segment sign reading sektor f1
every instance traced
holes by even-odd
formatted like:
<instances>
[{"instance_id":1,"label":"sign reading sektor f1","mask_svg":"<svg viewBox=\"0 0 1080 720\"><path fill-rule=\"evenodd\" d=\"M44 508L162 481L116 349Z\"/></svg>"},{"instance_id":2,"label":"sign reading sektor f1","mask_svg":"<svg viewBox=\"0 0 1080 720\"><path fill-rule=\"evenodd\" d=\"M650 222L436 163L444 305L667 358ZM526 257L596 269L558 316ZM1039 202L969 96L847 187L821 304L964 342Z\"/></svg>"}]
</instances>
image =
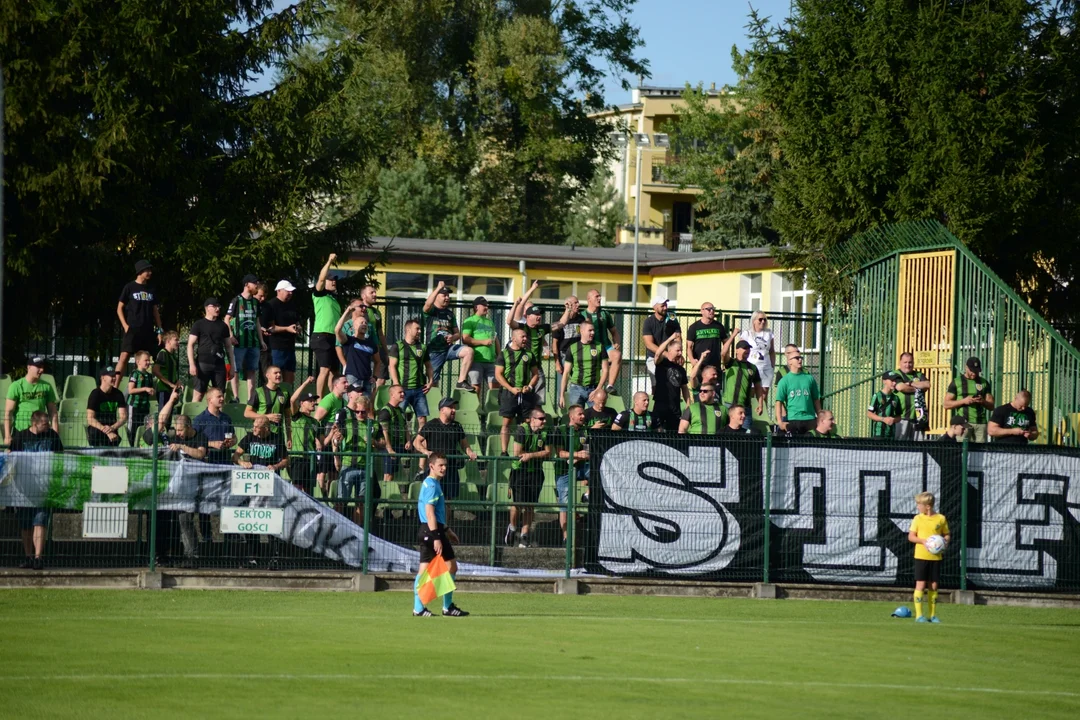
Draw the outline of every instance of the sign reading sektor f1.
<instances>
[{"instance_id":1,"label":"sign reading sektor f1","mask_svg":"<svg viewBox=\"0 0 1080 720\"><path fill-rule=\"evenodd\" d=\"M943 559L943 585L959 587L963 487L961 446L935 442L883 445L879 442L776 439L769 458L763 438L718 439L695 436L660 442L621 433L597 433L592 437L593 459L586 550L587 569L595 572L741 581L762 579L765 548L766 494L768 490L770 579L775 582L814 582L907 585L913 583L913 550L907 536L918 492L931 491L950 524L953 540ZM1080 590L1080 452L1064 449L971 445L967 465L967 562L969 586L984 588L1060 590Z\"/></svg>"}]
</instances>

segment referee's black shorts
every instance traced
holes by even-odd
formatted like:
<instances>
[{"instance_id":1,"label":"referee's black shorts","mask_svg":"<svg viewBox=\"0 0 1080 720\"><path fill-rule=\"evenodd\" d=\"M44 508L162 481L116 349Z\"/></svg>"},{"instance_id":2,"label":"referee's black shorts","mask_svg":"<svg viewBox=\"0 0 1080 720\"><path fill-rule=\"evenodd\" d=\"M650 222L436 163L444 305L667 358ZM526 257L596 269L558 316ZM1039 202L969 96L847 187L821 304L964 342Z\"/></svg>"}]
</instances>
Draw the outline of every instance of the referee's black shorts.
<instances>
[{"instance_id":1,"label":"referee's black shorts","mask_svg":"<svg viewBox=\"0 0 1080 720\"><path fill-rule=\"evenodd\" d=\"M940 584L941 568L942 561L938 560L924 560L916 558L914 561L914 575L917 582L935 583Z\"/></svg>"},{"instance_id":2,"label":"referee's black shorts","mask_svg":"<svg viewBox=\"0 0 1080 720\"><path fill-rule=\"evenodd\" d=\"M434 559L436 555L434 548L434 541L436 538L427 525L423 524L418 529L418 539L420 547L420 563L427 563ZM447 561L452 560L456 558L453 548L450 542L446 537L444 532L442 538L442 558ZM446 526L439 523L439 529L445 532Z\"/></svg>"}]
</instances>

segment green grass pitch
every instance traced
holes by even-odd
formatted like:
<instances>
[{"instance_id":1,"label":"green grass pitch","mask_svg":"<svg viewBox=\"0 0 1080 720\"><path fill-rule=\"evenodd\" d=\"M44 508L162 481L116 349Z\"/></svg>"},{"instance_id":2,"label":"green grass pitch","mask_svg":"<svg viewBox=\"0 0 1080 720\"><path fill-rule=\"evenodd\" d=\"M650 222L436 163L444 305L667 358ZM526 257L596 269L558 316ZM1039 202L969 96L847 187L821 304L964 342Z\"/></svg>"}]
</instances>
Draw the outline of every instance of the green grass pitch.
<instances>
[{"instance_id":1,"label":"green grass pitch","mask_svg":"<svg viewBox=\"0 0 1080 720\"><path fill-rule=\"evenodd\" d=\"M455 601L474 615L464 618L411 618L411 596L404 593L355 594L274 592L2 590L0 602L0 717L28 718L232 717L236 718L365 717L389 718L732 717L1080 717L1080 611L942 605L940 626L890 618L892 604L856 602L727 600L693 598L456 594Z\"/></svg>"}]
</instances>

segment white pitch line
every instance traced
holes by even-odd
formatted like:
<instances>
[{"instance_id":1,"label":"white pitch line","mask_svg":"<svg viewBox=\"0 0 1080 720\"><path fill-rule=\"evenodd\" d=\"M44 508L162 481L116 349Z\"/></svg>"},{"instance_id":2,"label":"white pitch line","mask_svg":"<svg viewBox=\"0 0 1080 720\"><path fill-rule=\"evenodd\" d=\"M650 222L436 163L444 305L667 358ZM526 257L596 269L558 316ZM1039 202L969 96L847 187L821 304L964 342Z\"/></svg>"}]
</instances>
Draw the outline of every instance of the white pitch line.
<instances>
[{"instance_id":1,"label":"white pitch line","mask_svg":"<svg viewBox=\"0 0 1080 720\"><path fill-rule=\"evenodd\" d=\"M624 683L742 685L781 687L883 690L952 692L1071 698L1080 698L1080 693L1064 691L978 687L958 687L896 684L886 683L853 683L814 681L795 681L709 677L652 677L510 674L481 675L477 674L291 674L227 673L150 673L146 674L89 674L0 676L0 682L64 681L83 682L110 681L188 680L327 681L349 680L354 681L403 681L534 682L580 682L584 683L617 681Z\"/></svg>"},{"instance_id":2,"label":"white pitch line","mask_svg":"<svg viewBox=\"0 0 1080 720\"><path fill-rule=\"evenodd\" d=\"M790 619L696 618L641 618L622 615L615 616L545 614L541 615L471 615L469 622L506 621L534 622L541 619L615 622L698 624L774 625L820 625L837 626L837 621L831 620ZM115 621L120 622L142 621L146 622L167 621L208 621L219 620L233 623L238 620L236 614L221 614L175 615L120 615L34 616L35 621L50 622ZM1071 625L1051 624L1012 624L1007 627L1011 631L1018 629L1062 631L1080 631L1080 624ZM901 627L914 624L913 620L907 622L891 618L878 621L844 621L841 626L878 627L889 625ZM266 616L258 615L250 618L252 622L310 620L310 615L284 615ZM982 624L944 622L938 628L958 628L980 630L999 630L1002 626L990 626ZM372 616L368 620L394 620L397 616Z\"/></svg>"}]
</instances>

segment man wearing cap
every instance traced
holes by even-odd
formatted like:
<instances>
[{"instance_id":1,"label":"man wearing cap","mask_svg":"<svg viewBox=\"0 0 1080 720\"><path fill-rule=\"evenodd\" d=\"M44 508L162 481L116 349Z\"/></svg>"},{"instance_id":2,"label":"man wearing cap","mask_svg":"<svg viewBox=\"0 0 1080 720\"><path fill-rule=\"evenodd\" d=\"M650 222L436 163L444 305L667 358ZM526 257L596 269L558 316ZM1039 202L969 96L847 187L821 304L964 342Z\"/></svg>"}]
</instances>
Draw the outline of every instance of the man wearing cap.
<instances>
[{"instance_id":1,"label":"man wearing cap","mask_svg":"<svg viewBox=\"0 0 1080 720\"><path fill-rule=\"evenodd\" d=\"M473 461L478 457L469 445L467 437L460 423L455 420L457 401L451 397L446 397L439 402L439 416L427 422L413 441L414 449L426 457L420 461L421 467L416 477L426 476L427 459L434 453L442 453L447 459L448 469L442 485L447 499L452 500L457 497L460 485L460 469L464 467L463 454Z\"/></svg>"},{"instance_id":2,"label":"man wearing cap","mask_svg":"<svg viewBox=\"0 0 1080 720\"><path fill-rule=\"evenodd\" d=\"M727 357L734 337L723 324L716 317L716 308L714 303L708 301L701 304L701 318L689 326L686 335L686 355L692 363L698 363L707 350L708 356L704 362L703 367L710 366L720 368L723 358Z\"/></svg>"},{"instance_id":3,"label":"man wearing cap","mask_svg":"<svg viewBox=\"0 0 1080 720\"><path fill-rule=\"evenodd\" d=\"M753 421L751 400L756 399L758 415L764 415L764 401L766 393L757 366L748 360L752 346L745 340L739 340L735 346L735 357L729 361L724 373L723 394L722 400L726 406L739 405L747 409L744 420L746 430L751 430ZM712 351L706 350L707 355L701 362L708 362Z\"/></svg>"},{"instance_id":4,"label":"man wearing cap","mask_svg":"<svg viewBox=\"0 0 1080 720\"><path fill-rule=\"evenodd\" d=\"M581 312L584 319L594 325L594 337L603 347L607 356L608 364L608 371L606 377L601 379L601 383L610 394L616 392L615 384L621 367L620 335L613 314L601 306L602 300L599 290L592 289L587 292L587 309Z\"/></svg>"},{"instance_id":5,"label":"man wearing cap","mask_svg":"<svg viewBox=\"0 0 1080 720\"><path fill-rule=\"evenodd\" d=\"M1031 393L1025 389L1021 389L1014 397L1012 401L995 409L989 418L988 433L995 443L1001 443L1025 445L1038 438L1039 434L1035 413L1031 406Z\"/></svg>"},{"instance_id":6,"label":"man wearing cap","mask_svg":"<svg viewBox=\"0 0 1080 720\"><path fill-rule=\"evenodd\" d=\"M786 357L789 371L777 384L775 390L775 412L780 430L789 434L801 435L809 432L815 428L818 414L821 410L820 393L816 380L808 373L803 370L803 358L801 353L794 353Z\"/></svg>"},{"instance_id":7,"label":"man wearing cap","mask_svg":"<svg viewBox=\"0 0 1080 720\"><path fill-rule=\"evenodd\" d=\"M903 352L900 357L899 368L893 372L897 377L896 394L901 406L901 418L895 428L895 437L899 440L921 441L925 439L925 431L928 427L928 420L925 396L930 387L929 381L923 373L914 368L914 355L909 352Z\"/></svg>"},{"instance_id":8,"label":"man wearing cap","mask_svg":"<svg viewBox=\"0 0 1080 720\"><path fill-rule=\"evenodd\" d=\"M53 430L59 434L59 424L57 410L57 394L52 385L41 378L45 367L45 360L41 357L32 357L28 364L25 377L15 380L7 390L4 423L4 444L10 446L14 431L23 431L30 427L32 413L39 411L47 412Z\"/></svg>"},{"instance_id":9,"label":"man wearing cap","mask_svg":"<svg viewBox=\"0 0 1080 720\"><path fill-rule=\"evenodd\" d=\"M871 421L871 437L883 439L895 439L895 426L900 420L902 411L901 404L896 392L896 385L900 376L890 371L882 374L882 389L876 392L872 398L866 414Z\"/></svg>"},{"instance_id":10,"label":"man wearing cap","mask_svg":"<svg viewBox=\"0 0 1080 720\"><path fill-rule=\"evenodd\" d=\"M556 379L555 391L562 387L562 375L565 371L563 360L567 351L571 345L575 343L580 335L580 325L586 320L580 312L580 303L576 296L571 295L564 301L564 311L561 322L563 326L561 332L553 332L551 343L551 354L555 361Z\"/></svg>"},{"instance_id":11,"label":"man wearing cap","mask_svg":"<svg viewBox=\"0 0 1080 720\"><path fill-rule=\"evenodd\" d=\"M963 416L957 414L952 416L950 423L945 432L940 436L939 441L950 443L958 443L963 441L963 437L972 426Z\"/></svg>"},{"instance_id":12,"label":"man wearing cap","mask_svg":"<svg viewBox=\"0 0 1080 720\"><path fill-rule=\"evenodd\" d=\"M318 397L307 388L314 383L314 377L309 377L294 391L290 399L292 425L289 473L292 484L305 492L311 493L313 489L313 482L319 467L317 452L323 450L323 439L320 426L313 416Z\"/></svg>"},{"instance_id":13,"label":"man wearing cap","mask_svg":"<svg viewBox=\"0 0 1080 720\"><path fill-rule=\"evenodd\" d=\"M290 387L295 383L296 360L295 345L302 332L302 324L300 316L292 299L295 288L291 282L283 279L276 284L275 297L262 304L260 323L267 335L266 342L271 354L271 363L281 369L284 383Z\"/></svg>"},{"instance_id":14,"label":"man wearing cap","mask_svg":"<svg viewBox=\"0 0 1080 720\"><path fill-rule=\"evenodd\" d=\"M490 390L497 389L498 385L495 380L495 358L499 342L495 327L488 315L489 311L488 302L484 296L479 296L473 301L474 313L462 323L461 341L473 349L474 358L468 377L474 391L479 392L482 381L486 379Z\"/></svg>"},{"instance_id":15,"label":"man wearing cap","mask_svg":"<svg viewBox=\"0 0 1080 720\"><path fill-rule=\"evenodd\" d=\"M544 354L545 336L559 333L563 328L568 318L567 309L559 320L550 324L543 322L543 312L540 307L530 304L530 298L539 287L539 281L533 281L528 291L516 301L507 316L507 323L512 330L523 327L526 333L526 345L539 371L535 392L537 403L542 404L546 398L546 379L542 365Z\"/></svg>"},{"instance_id":16,"label":"man wearing cap","mask_svg":"<svg viewBox=\"0 0 1080 720\"><path fill-rule=\"evenodd\" d=\"M961 416L972 425L966 434L967 438L976 442L988 442L987 426L989 414L994 408L994 398L990 381L981 376L981 360L977 357L970 357L966 362L962 374L951 382L947 389L943 403L945 409Z\"/></svg>"},{"instance_id":17,"label":"man wearing cap","mask_svg":"<svg viewBox=\"0 0 1080 720\"><path fill-rule=\"evenodd\" d=\"M234 347L234 357L236 364L232 366L233 374L231 381L234 398L239 399L239 378L242 372L248 387L248 398L254 393L259 365L260 350L265 347L259 311L259 301L254 297L260 283L255 275L249 274L243 277L243 288L240 294L234 297L228 307L224 320L230 331L231 342Z\"/></svg>"},{"instance_id":18,"label":"man wearing cap","mask_svg":"<svg viewBox=\"0 0 1080 720\"><path fill-rule=\"evenodd\" d=\"M224 392L226 383L226 358L231 366L235 368L232 343L228 326L220 319L221 303L215 298L208 298L204 303L204 318L196 321L190 328L187 349L190 376L194 378L192 399L196 402L201 401L210 384Z\"/></svg>"},{"instance_id":19,"label":"man wearing cap","mask_svg":"<svg viewBox=\"0 0 1080 720\"><path fill-rule=\"evenodd\" d=\"M423 316L427 325L427 344L433 371L433 382L437 384L444 364L455 359L460 360L459 378L455 388L461 390L472 391L472 387L466 379L474 357L473 349L459 342L461 337L453 310L449 307L451 291L442 280L437 285L429 295L423 307Z\"/></svg>"},{"instance_id":20,"label":"man wearing cap","mask_svg":"<svg viewBox=\"0 0 1080 720\"><path fill-rule=\"evenodd\" d=\"M336 296L336 277L329 276L331 265L336 263L337 258L336 254L331 253L327 261L321 269L312 295L315 317L310 342L317 369L316 393L322 397L334 378L341 374L340 362L336 352L335 324L342 312L340 304Z\"/></svg>"},{"instance_id":21,"label":"man wearing cap","mask_svg":"<svg viewBox=\"0 0 1080 720\"><path fill-rule=\"evenodd\" d=\"M88 397L86 411L88 444L92 447L118 447L121 441L120 430L127 422L127 406L123 393L115 387L115 375L113 369L103 366L99 375L99 387L94 389Z\"/></svg>"},{"instance_id":22,"label":"man wearing cap","mask_svg":"<svg viewBox=\"0 0 1080 720\"><path fill-rule=\"evenodd\" d=\"M666 340L677 333L681 334L681 328L675 317L673 310L669 312L669 309L674 307L674 302L670 301L665 298L654 297L652 302L653 314L646 319L643 326L642 337L646 350L646 368L655 385L656 379L656 356L660 345Z\"/></svg>"},{"instance_id":23,"label":"man wearing cap","mask_svg":"<svg viewBox=\"0 0 1080 720\"><path fill-rule=\"evenodd\" d=\"M117 314L124 332L120 353L115 373L118 377L125 374L129 358L141 349L153 354L160 343L160 339L163 332L156 290L150 284L153 267L146 259L136 261L135 268L136 276L135 280L126 284L121 292L117 306Z\"/></svg>"}]
</instances>

